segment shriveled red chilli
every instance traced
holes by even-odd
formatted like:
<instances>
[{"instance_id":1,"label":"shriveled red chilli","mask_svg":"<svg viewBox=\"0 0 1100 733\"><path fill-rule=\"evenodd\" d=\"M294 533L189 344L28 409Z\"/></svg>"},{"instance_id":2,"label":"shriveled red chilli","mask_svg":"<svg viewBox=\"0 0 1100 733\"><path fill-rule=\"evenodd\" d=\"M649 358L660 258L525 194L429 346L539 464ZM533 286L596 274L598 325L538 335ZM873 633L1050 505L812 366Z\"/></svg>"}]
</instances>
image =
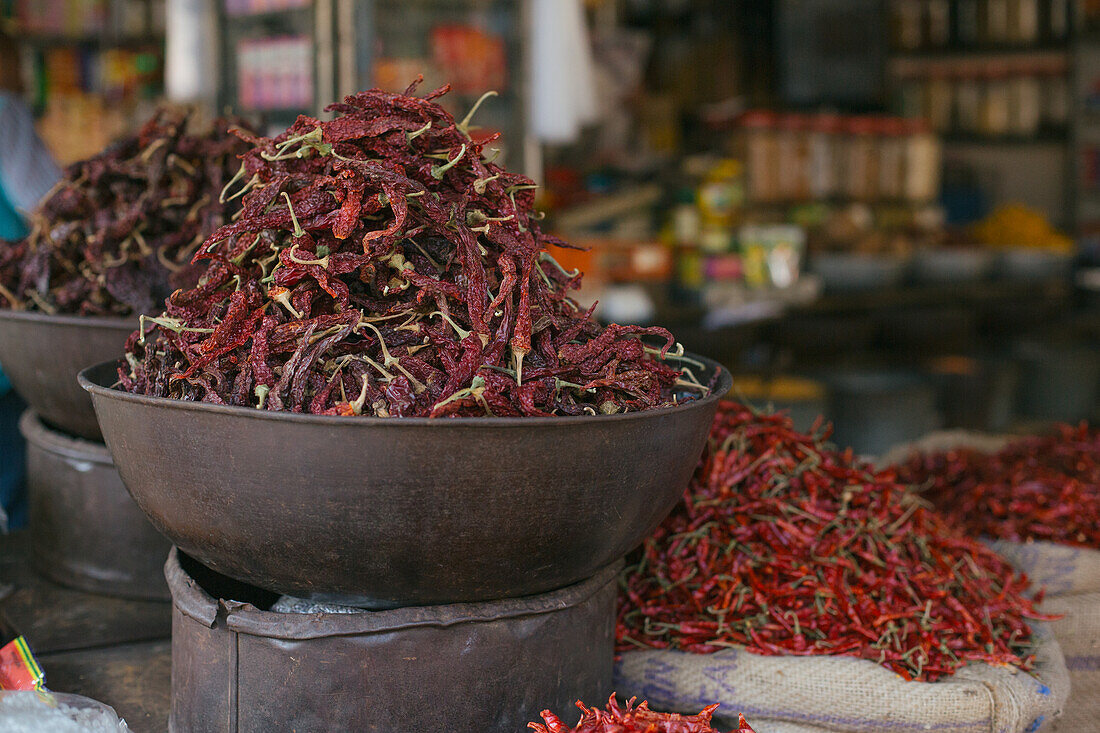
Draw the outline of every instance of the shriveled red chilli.
<instances>
[{"instance_id":1,"label":"shriveled red chilli","mask_svg":"<svg viewBox=\"0 0 1100 733\"><path fill-rule=\"evenodd\" d=\"M566 725L549 710L541 712L544 723L529 723L528 728L536 733L720 733L710 725L712 716L719 706L715 704L707 707L697 715L684 716L672 713L660 713L649 710L647 702L634 706L635 699L631 698L623 707L619 705L613 693L605 710L587 707L579 700L576 706L582 710L581 720L573 728ZM739 727L730 733L754 733L743 715L739 715Z\"/></svg>"},{"instance_id":2,"label":"shriveled red chilli","mask_svg":"<svg viewBox=\"0 0 1100 733\"><path fill-rule=\"evenodd\" d=\"M618 650L659 647L707 654L734 645L764 655L843 655L872 660L908 679L934 681L973 661L1027 668L1034 664L1029 619L1044 619L1026 593L1028 582L995 553L949 524L891 471L877 472L855 460L850 450L839 452L825 444L825 430L809 435L798 433L785 415L763 415L728 401L720 406L706 449L680 505L632 557L622 579L617 630Z\"/></svg>"},{"instance_id":3,"label":"shriveled red chilli","mask_svg":"<svg viewBox=\"0 0 1100 733\"><path fill-rule=\"evenodd\" d=\"M560 267L545 247L562 243L540 230L531 180L500 168L469 133L469 119L457 121L435 101L447 87L416 98L414 85L403 95L368 90L329 108L338 115L327 123L303 115L284 133L273 139L238 133L253 145L224 198L244 196L241 216L212 234L195 257L210 264L198 286L172 294L161 317L149 318L127 345L129 368L119 371L124 389L143 394L277 410L341 415L408 416L527 416L617 413L669 406L707 392L670 350L675 341L664 328L611 325L603 328L568 295L581 277ZM643 335L660 339L657 348L642 342Z\"/></svg>"},{"instance_id":4,"label":"shriveled red chilli","mask_svg":"<svg viewBox=\"0 0 1100 733\"><path fill-rule=\"evenodd\" d=\"M248 146L226 130L238 121L218 120L204 130L191 123L189 113L165 108L158 111L135 135L121 140L93 158L70 165L59 182L31 215L32 232L23 240L0 247L0 307L95 316L125 316L158 310L166 297L177 288L193 286L205 268L189 263L194 253L209 234L230 221L239 203L219 201L220 191L233 174Z\"/></svg>"}]
</instances>

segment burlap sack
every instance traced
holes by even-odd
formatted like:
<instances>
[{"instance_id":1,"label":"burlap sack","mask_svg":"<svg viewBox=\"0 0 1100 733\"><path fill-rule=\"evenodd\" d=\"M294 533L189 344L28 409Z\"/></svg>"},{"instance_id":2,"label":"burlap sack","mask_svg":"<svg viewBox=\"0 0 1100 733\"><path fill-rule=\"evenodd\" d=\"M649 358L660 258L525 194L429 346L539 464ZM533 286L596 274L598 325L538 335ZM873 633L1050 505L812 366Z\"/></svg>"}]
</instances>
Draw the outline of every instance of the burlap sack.
<instances>
[{"instance_id":1,"label":"burlap sack","mask_svg":"<svg viewBox=\"0 0 1100 733\"><path fill-rule=\"evenodd\" d=\"M908 681L873 662L849 657L761 656L737 648L703 655L674 651L634 651L623 653L616 665L615 687L621 698L633 696L648 700L652 708L692 713L713 702L721 703L718 715L743 712L758 733L891 733L932 730L941 733L1024 733L1038 730L1060 712L1069 692L1069 680L1061 652L1049 629L1036 623L1037 659L1034 675L985 664L972 664L934 683ZM721 726L732 722L721 717Z\"/></svg>"},{"instance_id":2,"label":"burlap sack","mask_svg":"<svg viewBox=\"0 0 1100 733\"><path fill-rule=\"evenodd\" d=\"M1100 731L1100 551L1041 541L1017 543L1000 540L986 540L989 545L1019 570L1027 574L1036 586L1046 588L1046 599L1039 609L1046 613L1064 616L1050 625L1064 656L1071 684L1071 694L1062 716L1053 723L1051 730L1061 733L1078 733L1086 731ZM939 431L912 443L895 448L883 457L881 465L903 462L913 451L941 451L963 446L991 452L1002 448L1011 437L958 431Z\"/></svg>"}]
</instances>

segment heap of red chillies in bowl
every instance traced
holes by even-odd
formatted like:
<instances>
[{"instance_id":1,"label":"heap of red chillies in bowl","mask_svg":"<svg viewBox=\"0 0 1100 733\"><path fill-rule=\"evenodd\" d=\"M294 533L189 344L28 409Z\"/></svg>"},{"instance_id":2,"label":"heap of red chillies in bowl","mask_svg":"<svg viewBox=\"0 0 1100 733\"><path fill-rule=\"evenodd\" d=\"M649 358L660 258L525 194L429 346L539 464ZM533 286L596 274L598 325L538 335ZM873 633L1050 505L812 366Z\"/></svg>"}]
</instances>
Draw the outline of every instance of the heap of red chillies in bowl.
<instances>
[{"instance_id":1,"label":"heap of red chillies in bowl","mask_svg":"<svg viewBox=\"0 0 1100 733\"><path fill-rule=\"evenodd\" d=\"M612 694L605 709L588 708L579 700L576 705L582 712L582 718L575 727L566 726L555 714L548 710L542 712L543 723L529 723L528 728L536 733L720 733L710 725L712 716L719 706L715 704L707 707L697 715L686 716L673 713L661 713L649 710L647 701L634 706L635 699L631 698L623 707L616 701L616 695ZM754 733L743 715L739 715L739 727L729 733Z\"/></svg>"},{"instance_id":2,"label":"heap of red chillies in bowl","mask_svg":"<svg viewBox=\"0 0 1100 733\"><path fill-rule=\"evenodd\" d=\"M239 165L238 156L248 148L238 137L226 134L230 123L222 119L201 130L187 111L162 108L134 135L123 139L92 158L72 164L31 215L32 232L23 240L0 247L0 307L87 316L129 316L156 309L175 288L194 286L204 268L189 262L207 236L232 218L237 203L220 201L218 195Z\"/></svg>"},{"instance_id":3,"label":"heap of red chillies in bowl","mask_svg":"<svg viewBox=\"0 0 1100 733\"><path fill-rule=\"evenodd\" d=\"M951 520L971 535L1011 541L1042 540L1081 547L1100 548L1100 432L1083 424L1078 426L1060 425L1050 434L1012 441L999 451L989 454L967 447L914 455L898 468L899 478L925 488L924 495Z\"/></svg>"},{"instance_id":4,"label":"heap of red chillies in bowl","mask_svg":"<svg viewBox=\"0 0 1100 733\"><path fill-rule=\"evenodd\" d=\"M275 139L238 133L253 145L223 198L244 197L240 217L209 236L195 257L210 264L199 286L172 294L161 317L149 318L127 345L129 367L119 371L123 389L145 395L318 414L390 416L532 416L624 413L673 405L707 392L683 366L687 357L667 352L675 342L665 329L599 324L567 294L579 285L580 273L562 270L546 249L548 243L564 244L541 230L531 180L492 163L495 153L470 136L470 116L458 122L435 101L448 87L417 98L414 85L402 95L368 90L329 107L338 115L326 123L304 115ZM640 336L660 338L660 348L648 346ZM664 360L679 356L676 368Z\"/></svg>"},{"instance_id":5,"label":"heap of red chillies in bowl","mask_svg":"<svg viewBox=\"0 0 1100 733\"><path fill-rule=\"evenodd\" d=\"M910 680L934 681L973 661L1010 665L1026 670L1033 664L1029 619L1044 619L1026 594L1028 580L990 550L949 524L891 471L877 472L826 444L824 430L812 435L797 433L787 416L759 414L740 404L722 402L707 447L681 503L627 563L621 583L617 630L617 649L657 648L709 653L734 645L762 655L845 655L874 661Z\"/></svg>"}]
</instances>

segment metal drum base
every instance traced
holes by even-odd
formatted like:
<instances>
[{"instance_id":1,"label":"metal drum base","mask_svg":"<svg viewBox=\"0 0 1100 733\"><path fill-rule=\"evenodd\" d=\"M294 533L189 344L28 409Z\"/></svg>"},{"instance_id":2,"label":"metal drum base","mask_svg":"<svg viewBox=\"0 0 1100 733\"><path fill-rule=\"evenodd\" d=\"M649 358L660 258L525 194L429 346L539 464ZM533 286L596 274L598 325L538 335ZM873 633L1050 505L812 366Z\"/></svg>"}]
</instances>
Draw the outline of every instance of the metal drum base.
<instances>
[{"instance_id":1,"label":"metal drum base","mask_svg":"<svg viewBox=\"0 0 1100 733\"><path fill-rule=\"evenodd\" d=\"M576 700L605 700L611 691L617 563L576 585L541 595L500 601L339 613L278 613L269 610L277 595L221 576L173 548L164 570L173 596L171 732L178 733L258 733L278 730L410 733L433 730L517 733L544 710L571 711Z\"/></svg>"},{"instance_id":2,"label":"metal drum base","mask_svg":"<svg viewBox=\"0 0 1100 733\"><path fill-rule=\"evenodd\" d=\"M163 575L163 563L171 544L157 532L141 512L125 488L104 445L73 437L45 426L33 411L27 409L20 421L20 430L27 442L27 477L29 496L29 526L32 543L32 559L36 570L56 582L85 591L119 597L149 600L171 600Z\"/></svg>"}]
</instances>

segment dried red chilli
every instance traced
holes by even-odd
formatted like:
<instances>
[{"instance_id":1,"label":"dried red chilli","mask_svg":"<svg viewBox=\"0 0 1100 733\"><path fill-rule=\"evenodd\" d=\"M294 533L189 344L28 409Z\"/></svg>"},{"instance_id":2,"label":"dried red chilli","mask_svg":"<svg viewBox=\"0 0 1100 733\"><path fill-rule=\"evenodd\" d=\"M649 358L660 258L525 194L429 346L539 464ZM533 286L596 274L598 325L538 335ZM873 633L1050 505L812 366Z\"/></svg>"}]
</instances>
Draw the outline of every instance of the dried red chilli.
<instances>
[{"instance_id":1,"label":"dried red chilli","mask_svg":"<svg viewBox=\"0 0 1100 733\"><path fill-rule=\"evenodd\" d=\"M254 145L225 194L244 197L240 217L211 235L195 257L211 264L197 287L174 293L149 333L134 333L127 347L130 369L119 372L123 388L143 394L279 410L345 415L414 416L597 414L652 409L699 396L707 388L659 358L675 343L665 329L613 325L603 329L567 295L579 283L580 273L563 271L545 249L554 239L539 229L531 181L485 160L481 143L435 101L447 88L415 98L414 85L404 94L365 91L331 107L338 115L327 123L302 115L290 129L273 139L241 135ZM662 339L662 349L648 347L638 339L647 335Z\"/></svg>"},{"instance_id":2,"label":"dried red chilli","mask_svg":"<svg viewBox=\"0 0 1100 733\"><path fill-rule=\"evenodd\" d=\"M580 700L576 704L582 712L581 720L573 728L566 725L548 709L541 713L544 723L529 723L528 728L536 733L720 733L710 725L711 718L718 705L710 705L697 715L686 716L667 713L660 713L649 710L647 701L634 706L635 698L631 698L623 707L619 705L613 693L605 710L587 708ZM739 727L730 733L754 733L743 715L739 715Z\"/></svg>"},{"instance_id":3,"label":"dried red chilli","mask_svg":"<svg viewBox=\"0 0 1100 733\"><path fill-rule=\"evenodd\" d=\"M874 472L854 459L850 451L838 452L824 444L825 434L799 434L786 416L756 414L748 408L729 402L721 404L704 454L682 502L633 557L622 578L617 631L618 649L667 648L707 654L734 645L765 655L843 655L872 660L909 679L933 681L972 661L1010 665L1027 670L1033 662L1028 619L1042 619L1025 593L1028 581L989 549L961 534L889 471Z\"/></svg>"},{"instance_id":4,"label":"dried red chilli","mask_svg":"<svg viewBox=\"0 0 1100 733\"><path fill-rule=\"evenodd\" d=\"M71 165L31 216L32 232L23 240L0 248L0 307L86 315L127 315L152 311L176 288L193 286L204 268L189 263L192 255L209 234L230 220L238 204L219 202L219 193L239 165L238 157L248 146L227 131L229 121L218 120L204 130L194 129L187 112L162 108L135 135L119 141L95 157Z\"/></svg>"},{"instance_id":5,"label":"dried red chilli","mask_svg":"<svg viewBox=\"0 0 1100 733\"><path fill-rule=\"evenodd\" d=\"M1100 549L1100 433L1083 424L1078 426L1060 425L1049 435L1031 437L1013 441L999 451L989 454L968 448L914 455L898 469L899 478L924 487L924 495L953 521L972 535L1014 541L1039 540Z\"/></svg>"}]
</instances>

